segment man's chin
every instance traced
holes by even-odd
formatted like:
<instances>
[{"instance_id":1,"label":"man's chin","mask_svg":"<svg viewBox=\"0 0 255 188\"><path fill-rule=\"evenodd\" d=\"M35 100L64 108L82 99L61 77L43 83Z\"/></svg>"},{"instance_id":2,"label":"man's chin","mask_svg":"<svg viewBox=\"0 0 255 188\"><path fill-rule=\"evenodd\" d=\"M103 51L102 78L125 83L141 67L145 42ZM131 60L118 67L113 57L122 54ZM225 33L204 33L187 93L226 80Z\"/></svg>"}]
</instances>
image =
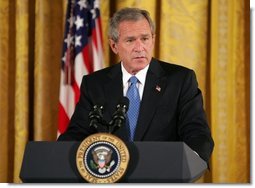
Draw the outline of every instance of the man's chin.
<instances>
[{"instance_id":1,"label":"man's chin","mask_svg":"<svg viewBox=\"0 0 255 188\"><path fill-rule=\"evenodd\" d=\"M133 72L138 72L146 67L148 65L147 61L146 63L142 63L140 62L141 63L136 63L136 65L133 70L135 71Z\"/></svg>"}]
</instances>

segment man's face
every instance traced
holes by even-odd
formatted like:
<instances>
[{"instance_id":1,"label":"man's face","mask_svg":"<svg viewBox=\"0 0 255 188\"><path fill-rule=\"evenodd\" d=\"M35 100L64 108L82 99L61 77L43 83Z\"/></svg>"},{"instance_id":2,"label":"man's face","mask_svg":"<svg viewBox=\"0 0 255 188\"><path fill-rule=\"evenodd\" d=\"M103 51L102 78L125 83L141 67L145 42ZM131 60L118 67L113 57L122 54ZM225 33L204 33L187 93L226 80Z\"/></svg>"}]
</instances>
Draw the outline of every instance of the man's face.
<instances>
[{"instance_id":1,"label":"man's face","mask_svg":"<svg viewBox=\"0 0 255 188\"><path fill-rule=\"evenodd\" d=\"M119 57L123 64L125 68L129 73L134 74L141 70L145 67L150 63L152 57L152 53L154 46L155 39L152 34L151 29L147 20L146 19L142 19L137 21L124 21L120 23L118 28L119 34L119 40L116 42L110 39L110 45L114 53L118 54Z\"/></svg>"}]
</instances>

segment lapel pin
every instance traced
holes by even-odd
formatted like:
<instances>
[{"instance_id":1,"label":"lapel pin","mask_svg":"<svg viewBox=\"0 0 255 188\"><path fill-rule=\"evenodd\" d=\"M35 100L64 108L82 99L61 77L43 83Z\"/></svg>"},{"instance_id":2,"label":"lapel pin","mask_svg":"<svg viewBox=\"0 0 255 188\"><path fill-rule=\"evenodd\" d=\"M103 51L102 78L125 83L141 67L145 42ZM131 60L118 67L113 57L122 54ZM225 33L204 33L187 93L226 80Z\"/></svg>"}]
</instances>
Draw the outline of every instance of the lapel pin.
<instances>
[{"instance_id":1,"label":"lapel pin","mask_svg":"<svg viewBox=\"0 0 255 188\"><path fill-rule=\"evenodd\" d=\"M161 87L157 85L156 88L156 89L159 93L161 91Z\"/></svg>"}]
</instances>

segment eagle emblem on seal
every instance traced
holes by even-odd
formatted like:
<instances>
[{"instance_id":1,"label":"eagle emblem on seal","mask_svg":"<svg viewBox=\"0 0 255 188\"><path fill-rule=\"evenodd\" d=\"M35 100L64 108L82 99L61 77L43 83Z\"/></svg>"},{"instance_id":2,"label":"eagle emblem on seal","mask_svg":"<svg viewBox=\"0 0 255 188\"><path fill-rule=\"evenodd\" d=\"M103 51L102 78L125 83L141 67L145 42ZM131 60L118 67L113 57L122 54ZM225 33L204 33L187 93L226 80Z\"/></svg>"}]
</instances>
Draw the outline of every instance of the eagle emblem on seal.
<instances>
[{"instance_id":1,"label":"eagle emblem on seal","mask_svg":"<svg viewBox=\"0 0 255 188\"><path fill-rule=\"evenodd\" d=\"M90 161L90 165L92 169L97 169L100 174L103 174L107 172L110 172L111 168L115 163L115 161L114 160L110 160L112 159L112 155L113 151L109 148L105 146L98 146L100 147L96 147L92 152L93 160Z\"/></svg>"}]
</instances>

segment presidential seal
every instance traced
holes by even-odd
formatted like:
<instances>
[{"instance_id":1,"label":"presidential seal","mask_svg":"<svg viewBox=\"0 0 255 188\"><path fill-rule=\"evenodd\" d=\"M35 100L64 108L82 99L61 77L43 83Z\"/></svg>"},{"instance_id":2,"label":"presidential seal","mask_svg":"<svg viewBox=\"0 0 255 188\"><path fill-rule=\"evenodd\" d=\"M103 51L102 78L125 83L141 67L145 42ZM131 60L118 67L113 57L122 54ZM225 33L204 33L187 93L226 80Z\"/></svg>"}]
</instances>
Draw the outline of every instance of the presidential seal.
<instances>
[{"instance_id":1,"label":"presidential seal","mask_svg":"<svg viewBox=\"0 0 255 188\"><path fill-rule=\"evenodd\" d=\"M80 145L77 151L76 158L76 163L78 170L81 175L87 182L94 183L112 183L116 182L122 178L126 171L128 165L129 159L129 152L124 142L119 138L111 134L105 133L98 133L90 136L83 140Z\"/></svg>"}]
</instances>

